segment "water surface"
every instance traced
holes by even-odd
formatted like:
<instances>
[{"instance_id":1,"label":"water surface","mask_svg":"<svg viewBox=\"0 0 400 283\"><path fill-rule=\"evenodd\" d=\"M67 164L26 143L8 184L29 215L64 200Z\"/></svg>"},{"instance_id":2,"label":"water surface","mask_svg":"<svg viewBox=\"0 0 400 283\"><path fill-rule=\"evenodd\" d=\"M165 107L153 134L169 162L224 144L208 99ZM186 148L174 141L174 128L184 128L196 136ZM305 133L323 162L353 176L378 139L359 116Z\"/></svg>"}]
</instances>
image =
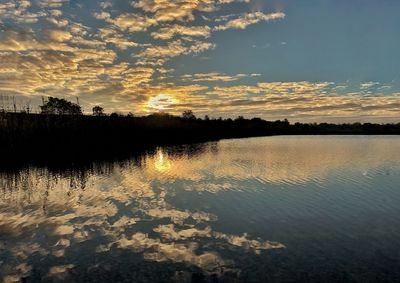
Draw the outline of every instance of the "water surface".
<instances>
[{"instance_id":1,"label":"water surface","mask_svg":"<svg viewBox=\"0 0 400 283\"><path fill-rule=\"evenodd\" d=\"M81 168L75 166L62 169L30 167L17 171L0 173L0 275L4 282L63 282L285 282L400 282L400 137L330 136L283 136L232 140L185 146L159 148L124 161L92 164Z\"/></svg>"}]
</instances>

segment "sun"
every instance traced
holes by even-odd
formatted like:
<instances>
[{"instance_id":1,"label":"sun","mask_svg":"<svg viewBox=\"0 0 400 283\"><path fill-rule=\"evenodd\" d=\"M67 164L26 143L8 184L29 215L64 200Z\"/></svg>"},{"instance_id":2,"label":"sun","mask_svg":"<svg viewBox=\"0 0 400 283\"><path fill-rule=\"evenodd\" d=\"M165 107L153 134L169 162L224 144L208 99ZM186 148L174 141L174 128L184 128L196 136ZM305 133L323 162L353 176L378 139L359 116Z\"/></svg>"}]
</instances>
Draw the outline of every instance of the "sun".
<instances>
[{"instance_id":1,"label":"sun","mask_svg":"<svg viewBox=\"0 0 400 283\"><path fill-rule=\"evenodd\" d=\"M148 102L148 108L152 110L157 110L162 111L166 110L171 109L171 106L176 103L176 98L173 97L173 96L165 94L160 94L156 96L150 98Z\"/></svg>"}]
</instances>

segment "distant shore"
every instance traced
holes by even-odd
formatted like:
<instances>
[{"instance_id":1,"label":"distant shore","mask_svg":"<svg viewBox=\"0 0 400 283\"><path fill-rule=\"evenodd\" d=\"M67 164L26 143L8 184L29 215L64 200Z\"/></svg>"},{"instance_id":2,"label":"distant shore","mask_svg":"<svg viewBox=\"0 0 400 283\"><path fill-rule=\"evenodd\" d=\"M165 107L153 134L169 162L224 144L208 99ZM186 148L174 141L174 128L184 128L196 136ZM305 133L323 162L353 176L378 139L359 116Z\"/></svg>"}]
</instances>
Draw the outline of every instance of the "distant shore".
<instances>
[{"instance_id":1,"label":"distant shore","mask_svg":"<svg viewBox=\"0 0 400 283\"><path fill-rule=\"evenodd\" d=\"M115 156L123 156L130 153L161 145L174 145L201 142L214 141L222 139L280 135L400 135L400 124L373 124L369 123L337 124L304 124L300 123L290 124L287 120L281 121L266 121L258 118L248 119L241 117L234 119L201 119L193 117L186 118L163 114L155 114L143 117L124 116L115 114L108 116L32 114L22 113L0 113L0 155L3 163L8 162L19 163L39 160L45 163L47 161L93 159L111 158Z\"/></svg>"}]
</instances>

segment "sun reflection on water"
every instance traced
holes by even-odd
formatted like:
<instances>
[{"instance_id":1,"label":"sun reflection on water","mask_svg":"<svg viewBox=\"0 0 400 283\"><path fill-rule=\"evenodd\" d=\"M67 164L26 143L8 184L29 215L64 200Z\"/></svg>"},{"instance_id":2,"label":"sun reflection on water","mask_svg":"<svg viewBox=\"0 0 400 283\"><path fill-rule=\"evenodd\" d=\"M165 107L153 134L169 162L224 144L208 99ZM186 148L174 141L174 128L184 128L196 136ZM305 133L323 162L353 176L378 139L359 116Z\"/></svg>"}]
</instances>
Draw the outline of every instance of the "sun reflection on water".
<instances>
[{"instance_id":1,"label":"sun reflection on water","mask_svg":"<svg viewBox=\"0 0 400 283\"><path fill-rule=\"evenodd\" d=\"M221 222L224 216L204 205L204 199L221 203L226 212L236 211L230 202L224 202L224 192L230 189L242 201L242 197L275 185L286 184L296 188L308 183L324 183L332 173L339 170L344 181L362 175L361 179L353 179L366 184L365 171L371 178L383 172L394 174L400 169L399 156L393 153L400 152L400 144L397 139L389 138L364 141L364 146L359 147L362 140L341 138L293 138L277 138L223 141L218 143L218 150L211 144L170 148L159 148L154 152L120 163L98 164L86 170L55 172L42 168L31 167L18 173L0 173L0 277L5 281L19 280L23 277L36 276L39 268L45 279L54 278L67 281L72 274L79 274L79 266L96 271L101 268L95 263L81 259L83 254L94 258L103 257L106 264L117 270L122 270L119 260L128 261L136 260L135 264L146 264L148 269L153 268L156 274L167 265L184 266L190 272L196 269L208 274L216 274L222 277L228 271L239 277L242 270L237 257L256 261L274 250L285 250L286 242L269 241L270 234L256 235L240 226L235 230L224 229ZM254 219L254 201L241 208L241 213L249 213L249 219ZM183 195L189 205L178 204ZM269 190L270 196L275 196L273 190ZM336 184L341 180L334 175ZM132 275L127 267L126 276ZM262 201L263 213L266 207Z\"/></svg>"},{"instance_id":2,"label":"sun reflection on water","mask_svg":"<svg viewBox=\"0 0 400 283\"><path fill-rule=\"evenodd\" d=\"M170 170L172 166L172 164L168 156L168 153L163 152L163 150L161 149L159 149L156 154L155 158L154 159L154 166L158 172L165 172Z\"/></svg>"}]
</instances>

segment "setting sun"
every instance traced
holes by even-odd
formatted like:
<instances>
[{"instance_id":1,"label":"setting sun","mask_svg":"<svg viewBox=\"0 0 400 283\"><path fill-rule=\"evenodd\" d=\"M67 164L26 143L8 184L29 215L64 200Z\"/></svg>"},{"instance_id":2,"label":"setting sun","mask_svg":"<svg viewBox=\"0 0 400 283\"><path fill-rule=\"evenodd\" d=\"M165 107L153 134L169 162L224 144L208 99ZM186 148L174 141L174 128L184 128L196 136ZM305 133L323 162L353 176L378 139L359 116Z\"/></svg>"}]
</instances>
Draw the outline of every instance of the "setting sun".
<instances>
[{"instance_id":1,"label":"setting sun","mask_svg":"<svg viewBox=\"0 0 400 283\"><path fill-rule=\"evenodd\" d=\"M0 282L140 282L144 283L185 282L288 282L329 283L400 282L400 0L19 0L0 0Z\"/></svg>"},{"instance_id":2,"label":"setting sun","mask_svg":"<svg viewBox=\"0 0 400 283\"><path fill-rule=\"evenodd\" d=\"M170 109L172 105L176 103L177 100L173 96L165 94L160 94L158 95L150 98L148 102L148 108L152 110L159 110L161 111Z\"/></svg>"}]
</instances>

